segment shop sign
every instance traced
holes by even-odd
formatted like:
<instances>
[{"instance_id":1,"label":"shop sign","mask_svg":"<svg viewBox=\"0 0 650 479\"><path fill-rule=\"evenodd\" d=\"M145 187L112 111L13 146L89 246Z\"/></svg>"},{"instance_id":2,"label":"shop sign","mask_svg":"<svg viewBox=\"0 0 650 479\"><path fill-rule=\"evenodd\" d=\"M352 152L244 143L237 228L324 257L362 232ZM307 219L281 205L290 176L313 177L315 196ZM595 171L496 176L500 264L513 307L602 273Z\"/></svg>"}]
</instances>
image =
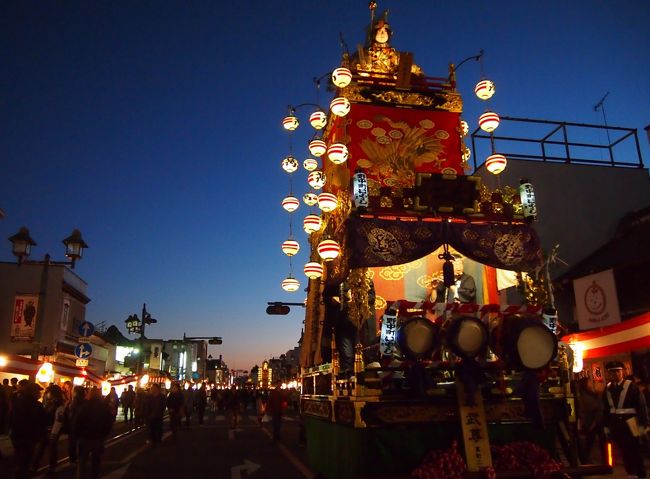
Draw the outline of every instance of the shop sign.
<instances>
[{"instance_id":1,"label":"shop sign","mask_svg":"<svg viewBox=\"0 0 650 479\"><path fill-rule=\"evenodd\" d=\"M581 330L604 327L619 323L621 321L618 301L613 269L604 271L577 279L573 281L576 306L576 314L579 324Z\"/></svg>"},{"instance_id":2,"label":"shop sign","mask_svg":"<svg viewBox=\"0 0 650 479\"><path fill-rule=\"evenodd\" d=\"M37 318L38 304L39 299L37 295L17 295L14 302L13 317L11 327L11 337L12 341L33 341L36 322L39 318Z\"/></svg>"}]
</instances>

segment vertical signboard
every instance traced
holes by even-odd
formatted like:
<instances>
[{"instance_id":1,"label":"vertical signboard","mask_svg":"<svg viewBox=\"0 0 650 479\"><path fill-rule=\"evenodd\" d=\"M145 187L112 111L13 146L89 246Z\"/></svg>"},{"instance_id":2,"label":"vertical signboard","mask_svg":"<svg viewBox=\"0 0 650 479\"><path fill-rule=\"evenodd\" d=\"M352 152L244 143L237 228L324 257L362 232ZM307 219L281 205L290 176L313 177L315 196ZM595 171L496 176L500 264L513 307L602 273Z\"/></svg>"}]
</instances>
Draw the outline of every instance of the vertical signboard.
<instances>
[{"instance_id":1,"label":"vertical signboard","mask_svg":"<svg viewBox=\"0 0 650 479\"><path fill-rule=\"evenodd\" d=\"M612 325L620 322L620 314L616 288L613 270L609 269L601 272L574 280L574 289L576 305L576 313L581 331L584 330Z\"/></svg>"},{"instance_id":2,"label":"vertical signboard","mask_svg":"<svg viewBox=\"0 0 650 479\"><path fill-rule=\"evenodd\" d=\"M37 318L38 304L38 295L16 295L14 303L13 314L11 328L11 341L33 341L34 336L36 321L40 318Z\"/></svg>"}]
</instances>

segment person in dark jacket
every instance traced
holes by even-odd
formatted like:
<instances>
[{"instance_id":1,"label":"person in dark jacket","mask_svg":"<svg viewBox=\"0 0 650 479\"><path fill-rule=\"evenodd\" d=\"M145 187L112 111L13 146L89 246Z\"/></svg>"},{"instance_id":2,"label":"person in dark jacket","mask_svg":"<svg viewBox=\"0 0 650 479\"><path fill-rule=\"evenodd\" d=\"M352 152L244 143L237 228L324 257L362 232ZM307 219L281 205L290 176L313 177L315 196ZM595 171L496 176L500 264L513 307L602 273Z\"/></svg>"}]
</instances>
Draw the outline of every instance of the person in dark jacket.
<instances>
[{"instance_id":1,"label":"person in dark jacket","mask_svg":"<svg viewBox=\"0 0 650 479\"><path fill-rule=\"evenodd\" d=\"M167 397L167 406L170 417L170 428L174 439L176 439L183 415L185 411L184 404L184 396L180 389L180 385L177 383L172 384L170 392Z\"/></svg>"},{"instance_id":2,"label":"person in dark jacket","mask_svg":"<svg viewBox=\"0 0 650 479\"><path fill-rule=\"evenodd\" d=\"M78 447L77 479L95 479L99 477L101 458L103 453L105 440L113 425L113 415L109 406L102 396L100 388L89 389L87 400L82 403L72 428L77 437Z\"/></svg>"},{"instance_id":3,"label":"person in dark jacket","mask_svg":"<svg viewBox=\"0 0 650 479\"><path fill-rule=\"evenodd\" d=\"M163 420L166 407L166 398L162 393L159 385L154 383L151 387L149 392L144 401L148 428L149 427L150 441L154 446L162 441L163 427Z\"/></svg>"},{"instance_id":4,"label":"person in dark jacket","mask_svg":"<svg viewBox=\"0 0 650 479\"><path fill-rule=\"evenodd\" d=\"M607 385L604 397L604 406L606 433L610 435L621 453L627 474L643 479L647 477L641 447L641 439L648 425L648 414L644 396L635 384L630 380L624 378L624 365L618 361L611 361L605 365L611 381Z\"/></svg>"},{"instance_id":5,"label":"person in dark jacket","mask_svg":"<svg viewBox=\"0 0 650 479\"><path fill-rule=\"evenodd\" d=\"M282 417L283 412L287 405L287 399L285 394L281 387L281 381L276 381L275 388L270 391L266 408L266 413L270 415L272 419L273 437L273 441L275 442L280 440L280 436Z\"/></svg>"},{"instance_id":6,"label":"person in dark jacket","mask_svg":"<svg viewBox=\"0 0 650 479\"><path fill-rule=\"evenodd\" d=\"M199 424L203 424L203 422L206 406L207 408L207 393L205 384L202 384L200 388L196 391L195 398L196 407L198 415L198 420Z\"/></svg>"},{"instance_id":7,"label":"person in dark jacket","mask_svg":"<svg viewBox=\"0 0 650 479\"><path fill-rule=\"evenodd\" d=\"M38 400L40 396L40 386L28 380L21 380L18 384L17 390L12 397L11 408L9 418L10 436L14 449L16 466L14 479L23 479L29 477L29 467L32 460L37 443L47 434L47 419L43 406Z\"/></svg>"},{"instance_id":8,"label":"person in dark jacket","mask_svg":"<svg viewBox=\"0 0 650 479\"><path fill-rule=\"evenodd\" d=\"M77 447L78 443L76 434L71 425L76 423L77 417L80 409L84 401L85 401L86 391L82 386L75 386L73 390L72 397L65 410L66 420L68 424L68 452L70 463L76 464L77 460Z\"/></svg>"},{"instance_id":9,"label":"person in dark jacket","mask_svg":"<svg viewBox=\"0 0 650 479\"><path fill-rule=\"evenodd\" d=\"M127 389L123 391L120 397L120 401L123 409L124 421L132 421L134 418L134 412L135 396L136 394L132 385L129 385Z\"/></svg>"}]
</instances>

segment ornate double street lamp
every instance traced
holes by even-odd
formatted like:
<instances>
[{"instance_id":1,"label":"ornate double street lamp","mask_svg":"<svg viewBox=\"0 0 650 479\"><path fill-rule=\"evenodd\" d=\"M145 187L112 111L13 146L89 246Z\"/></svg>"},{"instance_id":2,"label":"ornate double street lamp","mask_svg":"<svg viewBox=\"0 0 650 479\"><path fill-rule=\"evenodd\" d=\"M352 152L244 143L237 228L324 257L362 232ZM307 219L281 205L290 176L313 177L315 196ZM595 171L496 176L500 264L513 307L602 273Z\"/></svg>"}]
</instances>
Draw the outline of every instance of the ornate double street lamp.
<instances>
[{"instance_id":1,"label":"ornate double street lamp","mask_svg":"<svg viewBox=\"0 0 650 479\"><path fill-rule=\"evenodd\" d=\"M37 307L35 327L34 330L34 349L32 353L32 359L38 359L41 352L42 332L44 317L46 309L47 289L49 277L49 269L50 265L56 265L69 266L74 269L76 260L81 259L83 254L83 250L88 247L82 237L81 233L78 229L74 229L71 234L62 241L66 248L65 255L71 261L51 261L49 254L45 254L43 261L28 261L27 259L31 252L31 247L38 245L31 237L29 233L29 229L23 226L17 233L8 238L12 245L12 252L17 258L18 267L25 264L42 266L39 291L39 299Z\"/></svg>"},{"instance_id":2,"label":"ornate double street lamp","mask_svg":"<svg viewBox=\"0 0 650 479\"><path fill-rule=\"evenodd\" d=\"M135 314L129 315L125 322L127 330L130 334L140 334L139 340L140 344L140 353L137 364L136 374L140 374L144 368L144 347L145 331L146 325L157 323L157 322L146 309L146 302L142 307L141 319Z\"/></svg>"}]
</instances>

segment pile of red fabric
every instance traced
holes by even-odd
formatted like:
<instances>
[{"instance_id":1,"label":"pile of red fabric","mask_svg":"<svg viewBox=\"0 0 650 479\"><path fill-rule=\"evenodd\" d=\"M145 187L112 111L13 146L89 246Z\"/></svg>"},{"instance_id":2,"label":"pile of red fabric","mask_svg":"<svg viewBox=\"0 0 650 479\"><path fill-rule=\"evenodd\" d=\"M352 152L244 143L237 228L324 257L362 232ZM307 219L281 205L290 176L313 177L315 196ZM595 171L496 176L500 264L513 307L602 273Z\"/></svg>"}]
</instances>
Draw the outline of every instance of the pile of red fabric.
<instances>
[{"instance_id":1,"label":"pile of red fabric","mask_svg":"<svg viewBox=\"0 0 650 479\"><path fill-rule=\"evenodd\" d=\"M411 474L412 477L420 479L462 479L467 467L465 461L459 451L455 440L450 449L442 450L431 450L425 457L421 465L416 468Z\"/></svg>"},{"instance_id":2,"label":"pile of red fabric","mask_svg":"<svg viewBox=\"0 0 650 479\"><path fill-rule=\"evenodd\" d=\"M498 471L523 470L530 470L535 478L543 478L561 470L561 464L553 459L547 451L536 444L524 441L511 443L501 446L492 446L491 450L494 469Z\"/></svg>"}]
</instances>

